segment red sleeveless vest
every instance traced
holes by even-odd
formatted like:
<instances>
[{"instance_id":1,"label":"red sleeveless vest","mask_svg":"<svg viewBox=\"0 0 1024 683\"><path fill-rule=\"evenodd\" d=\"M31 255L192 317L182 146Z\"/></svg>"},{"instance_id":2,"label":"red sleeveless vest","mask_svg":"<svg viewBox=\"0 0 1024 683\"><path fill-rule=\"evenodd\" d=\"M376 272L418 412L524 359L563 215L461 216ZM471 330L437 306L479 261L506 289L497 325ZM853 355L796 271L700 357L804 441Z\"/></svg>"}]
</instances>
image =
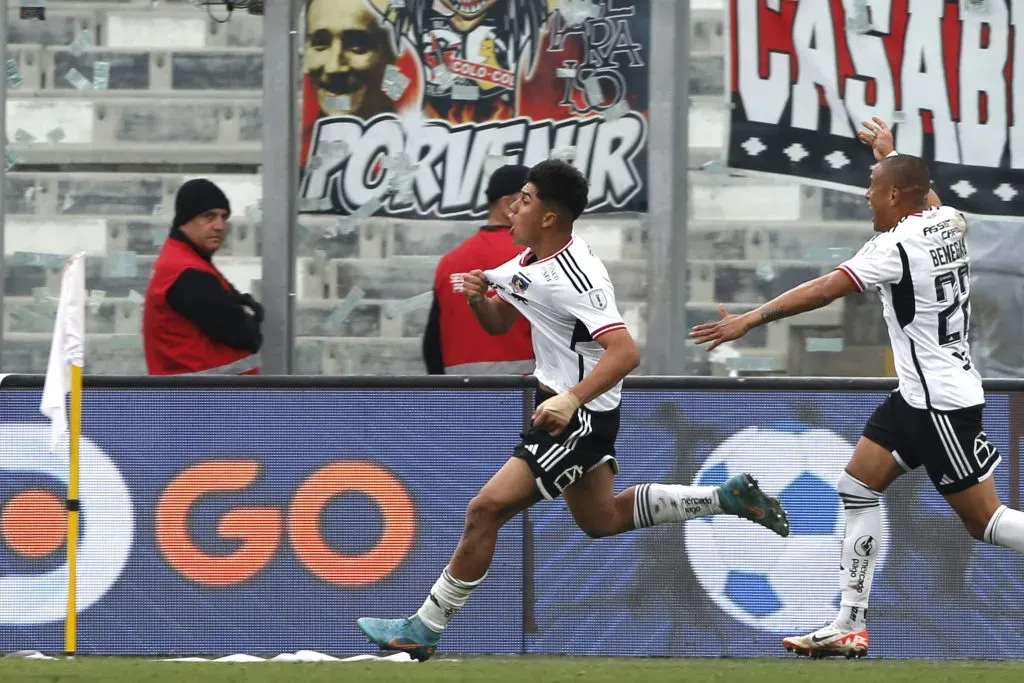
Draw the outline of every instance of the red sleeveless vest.
<instances>
[{"instance_id":1,"label":"red sleeveless vest","mask_svg":"<svg viewBox=\"0 0 1024 683\"><path fill-rule=\"evenodd\" d=\"M157 258L146 293L143 315L143 343L148 372L152 375L170 375L191 373L212 374L259 374L259 358L247 350L234 348L211 339L194 323L172 309L166 299L167 292L181 274L189 268L214 274L228 292L233 288L212 263L203 258L189 245L176 238L169 238L165 242Z\"/></svg>"}]
</instances>

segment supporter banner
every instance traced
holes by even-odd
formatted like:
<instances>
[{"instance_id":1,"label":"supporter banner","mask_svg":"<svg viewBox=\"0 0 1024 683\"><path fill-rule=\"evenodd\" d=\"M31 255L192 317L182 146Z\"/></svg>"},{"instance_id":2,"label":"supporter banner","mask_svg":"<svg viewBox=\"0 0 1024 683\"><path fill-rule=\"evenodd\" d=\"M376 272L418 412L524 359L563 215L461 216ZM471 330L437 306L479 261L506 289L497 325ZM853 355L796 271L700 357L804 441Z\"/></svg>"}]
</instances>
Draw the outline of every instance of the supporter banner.
<instances>
[{"instance_id":1,"label":"supporter banner","mask_svg":"<svg viewBox=\"0 0 1024 683\"><path fill-rule=\"evenodd\" d=\"M727 164L734 168L796 177L811 184L837 185L845 189L867 188L873 156L855 137L861 122L876 114L893 124L897 151L923 157L930 166L936 190L944 202L968 212L1001 216L1024 216L1024 124L1017 116L1024 116L1024 54L1019 37L1024 21L1024 0L822 0L808 3L776 0L730 0L731 48L731 127Z\"/></svg>"},{"instance_id":2,"label":"supporter banner","mask_svg":"<svg viewBox=\"0 0 1024 683\"><path fill-rule=\"evenodd\" d=\"M495 168L506 163L533 164L553 155L571 159L591 182L589 211L641 210L646 199L646 156L650 3L642 0L408 0L311 0L307 2L300 211L365 216L377 213L415 217L471 218L484 215L486 181Z\"/></svg>"},{"instance_id":3,"label":"supporter banner","mask_svg":"<svg viewBox=\"0 0 1024 683\"><path fill-rule=\"evenodd\" d=\"M509 455L522 426L522 393L514 390L134 390L86 390L81 463L82 534L79 555L79 643L81 653L146 654L273 653L303 649L342 655L372 651L353 623L363 615L400 616L415 612L458 541L467 502ZM445 652L662 656L769 656L782 654L781 636L814 629L835 615L843 512L834 485L882 392L704 391L627 391L618 446L617 491L640 482L691 482L712 485L747 470L789 510L793 533L785 540L742 519L721 516L594 540L579 532L563 501L541 503L500 531L493 568L441 642ZM1024 640L990 635L1013 631L1024 617L1024 560L1010 550L974 542L921 471L904 476L886 492L876 578L870 606L873 657L1024 658ZM38 414L40 391L2 390L0 423L0 653L24 649L61 652L66 579L63 508L66 459L48 452L49 427ZM1021 439L1007 394L988 394L985 431L1006 457L994 480L1007 503Z\"/></svg>"}]
</instances>

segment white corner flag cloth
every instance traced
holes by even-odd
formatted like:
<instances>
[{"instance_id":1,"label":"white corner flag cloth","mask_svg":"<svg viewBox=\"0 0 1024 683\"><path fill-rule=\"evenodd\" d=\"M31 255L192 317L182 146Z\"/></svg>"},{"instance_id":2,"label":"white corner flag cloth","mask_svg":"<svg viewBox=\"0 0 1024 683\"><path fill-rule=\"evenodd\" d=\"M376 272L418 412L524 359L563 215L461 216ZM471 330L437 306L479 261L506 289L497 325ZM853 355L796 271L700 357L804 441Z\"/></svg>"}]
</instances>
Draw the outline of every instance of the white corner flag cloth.
<instances>
[{"instance_id":1,"label":"white corner flag cloth","mask_svg":"<svg viewBox=\"0 0 1024 683\"><path fill-rule=\"evenodd\" d=\"M69 258L63 269L58 307L40 408L40 412L51 420L51 435L50 452L55 450L61 438L69 430L65 399L70 387L70 365L84 367L85 309L86 296L85 281L85 252L78 252Z\"/></svg>"}]
</instances>

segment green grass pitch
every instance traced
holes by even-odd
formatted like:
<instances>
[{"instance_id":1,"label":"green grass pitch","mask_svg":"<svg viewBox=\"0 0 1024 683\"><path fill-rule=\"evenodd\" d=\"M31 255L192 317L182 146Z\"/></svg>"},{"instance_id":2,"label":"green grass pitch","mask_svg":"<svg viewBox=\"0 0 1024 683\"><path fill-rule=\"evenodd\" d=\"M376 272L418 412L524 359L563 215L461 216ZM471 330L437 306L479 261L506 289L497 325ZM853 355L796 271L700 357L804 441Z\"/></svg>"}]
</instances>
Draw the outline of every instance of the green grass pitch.
<instances>
[{"instance_id":1,"label":"green grass pitch","mask_svg":"<svg viewBox=\"0 0 1024 683\"><path fill-rule=\"evenodd\" d=\"M453 655L430 660L422 664L369 663L321 664L271 663L238 664L232 663L174 663L132 658L79 658L73 661L34 661L0 658L0 681L14 683L292 683L320 683L393 681L404 683L448 683L484 681L498 683L546 683L562 681L584 683L625 683L635 681L690 681L704 683L837 683L845 681L889 681L901 683L960 683L966 679L994 683L1024 682L1024 662L878 661L812 661L804 659L693 659L565 657L461 657Z\"/></svg>"}]
</instances>

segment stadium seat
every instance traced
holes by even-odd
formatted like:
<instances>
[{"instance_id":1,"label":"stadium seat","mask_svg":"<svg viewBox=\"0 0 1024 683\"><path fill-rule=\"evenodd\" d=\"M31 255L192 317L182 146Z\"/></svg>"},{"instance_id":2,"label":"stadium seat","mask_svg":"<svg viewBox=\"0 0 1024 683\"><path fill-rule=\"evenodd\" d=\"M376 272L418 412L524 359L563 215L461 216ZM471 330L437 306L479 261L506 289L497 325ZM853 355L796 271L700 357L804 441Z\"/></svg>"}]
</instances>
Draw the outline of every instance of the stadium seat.
<instances>
[{"instance_id":1,"label":"stadium seat","mask_svg":"<svg viewBox=\"0 0 1024 683\"><path fill-rule=\"evenodd\" d=\"M718 55L725 54L728 44L728 38L725 33L724 8L724 0L692 0L691 5L691 49L695 51Z\"/></svg>"}]
</instances>

